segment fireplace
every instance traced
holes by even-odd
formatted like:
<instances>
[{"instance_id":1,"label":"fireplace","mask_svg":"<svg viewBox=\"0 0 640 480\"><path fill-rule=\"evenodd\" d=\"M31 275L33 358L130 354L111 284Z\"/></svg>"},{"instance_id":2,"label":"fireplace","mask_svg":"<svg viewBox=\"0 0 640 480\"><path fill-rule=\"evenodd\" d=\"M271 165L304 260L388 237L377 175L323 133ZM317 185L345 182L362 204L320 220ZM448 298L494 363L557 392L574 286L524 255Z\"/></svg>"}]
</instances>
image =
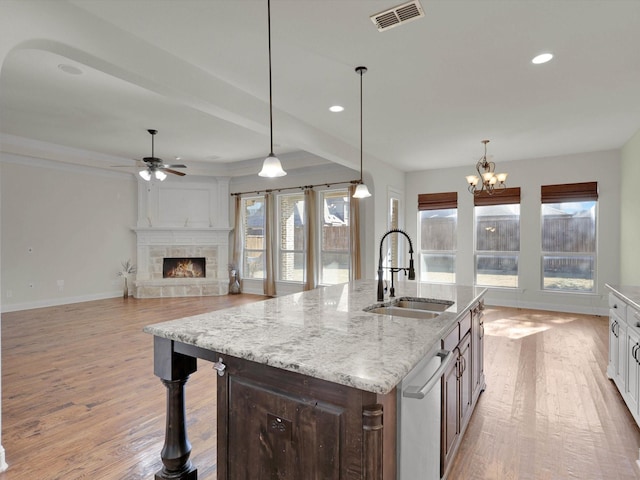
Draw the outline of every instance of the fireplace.
<instances>
[{"instance_id":1,"label":"fireplace","mask_svg":"<svg viewBox=\"0 0 640 480\"><path fill-rule=\"evenodd\" d=\"M135 283L135 297L142 298L178 297L224 295L228 292L228 250L229 228L167 228L157 227L145 228L135 228L138 242L137 258L138 270ZM169 271L177 268L177 272L170 276ZM178 261L183 262L180 267Z\"/></svg>"},{"instance_id":2,"label":"fireplace","mask_svg":"<svg viewBox=\"0 0 640 480\"><path fill-rule=\"evenodd\" d=\"M206 277L206 257L189 257L167 258L166 256L163 260L163 278L202 278Z\"/></svg>"}]
</instances>

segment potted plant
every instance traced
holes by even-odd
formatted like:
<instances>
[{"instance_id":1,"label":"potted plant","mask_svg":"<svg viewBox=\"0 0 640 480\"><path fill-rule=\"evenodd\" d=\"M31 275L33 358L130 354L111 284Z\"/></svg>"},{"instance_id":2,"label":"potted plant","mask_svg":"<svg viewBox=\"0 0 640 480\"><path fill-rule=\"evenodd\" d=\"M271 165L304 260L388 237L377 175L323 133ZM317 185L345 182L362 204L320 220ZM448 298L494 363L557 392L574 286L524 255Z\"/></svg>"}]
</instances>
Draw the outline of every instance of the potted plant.
<instances>
[{"instance_id":1,"label":"potted plant","mask_svg":"<svg viewBox=\"0 0 640 480\"><path fill-rule=\"evenodd\" d=\"M123 277L124 281L123 292L123 298L128 298L129 293L128 284L128 280L129 276L135 274L137 271L136 264L131 263L130 259L121 263L122 268L116 275Z\"/></svg>"}]
</instances>

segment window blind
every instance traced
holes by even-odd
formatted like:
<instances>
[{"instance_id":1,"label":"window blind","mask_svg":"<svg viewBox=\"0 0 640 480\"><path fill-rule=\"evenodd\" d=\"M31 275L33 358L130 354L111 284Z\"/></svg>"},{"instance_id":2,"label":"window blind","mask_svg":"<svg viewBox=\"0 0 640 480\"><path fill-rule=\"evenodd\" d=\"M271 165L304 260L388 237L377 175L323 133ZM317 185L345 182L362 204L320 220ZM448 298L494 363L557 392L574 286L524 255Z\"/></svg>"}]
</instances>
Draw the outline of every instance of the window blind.
<instances>
[{"instance_id":1,"label":"window blind","mask_svg":"<svg viewBox=\"0 0 640 480\"><path fill-rule=\"evenodd\" d=\"M444 192L446 193L418 194L418 211L434 210L457 208L457 199L458 195L457 192Z\"/></svg>"},{"instance_id":2,"label":"window blind","mask_svg":"<svg viewBox=\"0 0 640 480\"><path fill-rule=\"evenodd\" d=\"M553 203L587 201L593 201L598 200L598 191L597 182L585 182L581 183L564 184L552 185L545 185L541 186L541 203Z\"/></svg>"},{"instance_id":3,"label":"window blind","mask_svg":"<svg viewBox=\"0 0 640 480\"><path fill-rule=\"evenodd\" d=\"M501 193L495 193L490 195L484 191L474 195L474 206L484 206L510 204L519 204L521 197L520 187L505 188Z\"/></svg>"}]
</instances>

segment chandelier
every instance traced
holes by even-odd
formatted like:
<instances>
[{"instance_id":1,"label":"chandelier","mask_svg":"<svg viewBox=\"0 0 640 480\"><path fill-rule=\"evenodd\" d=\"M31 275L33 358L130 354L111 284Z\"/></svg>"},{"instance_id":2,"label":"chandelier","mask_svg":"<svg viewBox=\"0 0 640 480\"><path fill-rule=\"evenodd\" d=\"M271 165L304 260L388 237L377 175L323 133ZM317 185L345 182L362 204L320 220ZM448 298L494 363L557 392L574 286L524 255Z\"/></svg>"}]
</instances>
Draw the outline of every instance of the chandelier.
<instances>
[{"instance_id":1,"label":"chandelier","mask_svg":"<svg viewBox=\"0 0 640 480\"><path fill-rule=\"evenodd\" d=\"M495 173L495 162L487 160L487 145L490 140L483 140L484 148L484 154L476 165L476 169L479 175L472 175L466 176L466 180L469 184L468 191L475 195L479 194L483 191L490 195L503 192L506 188L505 183L508 173Z\"/></svg>"}]
</instances>

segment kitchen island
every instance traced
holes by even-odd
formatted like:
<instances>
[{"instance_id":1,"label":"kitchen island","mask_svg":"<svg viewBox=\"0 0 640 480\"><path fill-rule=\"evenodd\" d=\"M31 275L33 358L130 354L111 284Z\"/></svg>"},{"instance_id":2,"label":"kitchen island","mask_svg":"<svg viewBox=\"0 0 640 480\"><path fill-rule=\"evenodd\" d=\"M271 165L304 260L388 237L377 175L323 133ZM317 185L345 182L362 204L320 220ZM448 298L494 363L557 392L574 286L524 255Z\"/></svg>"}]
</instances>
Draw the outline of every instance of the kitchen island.
<instances>
[{"instance_id":1,"label":"kitchen island","mask_svg":"<svg viewBox=\"0 0 640 480\"><path fill-rule=\"evenodd\" d=\"M485 289L471 287L400 282L396 289L396 297L427 298L443 303L444 310L429 320L368 312L364 309L378 306L375 281L357 281L148 326L144 330L154 336L154 371L167 388L167 427L164 447L161 453L164 466L155 478L189 480L197 478L196 468L189 461L190 448L185 425L185 384L189 375L196 371L196 358L212 361L219 375L217 393L218 479L254 478L397 479L399 398L398 386L426 357L443 348L446 339L461 340L461 325L472 324L472 312L477 312ZM484 389L480 358L469 371L477 371L474 383ZM456 375L462 371L462 361L456 361Z\"/></svg>"}]
</instances>

